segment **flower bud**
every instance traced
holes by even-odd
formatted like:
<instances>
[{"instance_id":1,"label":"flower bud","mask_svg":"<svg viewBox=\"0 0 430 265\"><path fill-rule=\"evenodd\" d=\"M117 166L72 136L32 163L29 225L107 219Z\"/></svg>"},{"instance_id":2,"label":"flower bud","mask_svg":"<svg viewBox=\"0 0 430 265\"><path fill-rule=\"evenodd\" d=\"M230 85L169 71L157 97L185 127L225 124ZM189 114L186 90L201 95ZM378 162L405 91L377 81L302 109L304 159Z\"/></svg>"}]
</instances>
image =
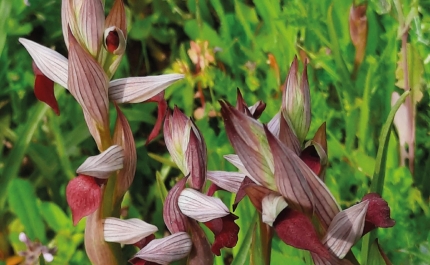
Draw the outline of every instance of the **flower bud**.
<instances>
[{"instance_id":1,"label":"flower bud","mask_svg":"<svg viewBox=\"0 0 430 265\"><path fill-rule=\"evenodd\" d=\"M115 55L121 55L125 52L126 44L126 40L124 34L121 29L118 28L114 26L105 29L104 34L104 45L107 51Z\"/></svg>"},{"instance_id":2,"label":"flower bud","mask_svg":"<svg viewBox=\"0 0 430 265\"><path fill-rule=\"evenodd\" d=\"M296 57L292 64L286 81L284 85L282 109L283 115L286 120L294 131L300 143L303 143L307 135L310 126L311 116L309 87L307 73L307 63L305 63L302 75L300 76L298 69L298 61Z\"/></svg>"},{"instance_id":3,"label":"flower bud","mask_svg":"<svg viewBox=\"0 0 430 265\"><path fill-rule=\"evenodd\" d=\"M189 182L192 188L199 190L203 187L206 179L207 161L207 155L206 146L203 137L198 129L192 121L187 117L177 108L174 108L173 115L167 114L164 126L164 134L166 145L172 158L184 175L190 175Z\"/></svg>"}]
</instances>

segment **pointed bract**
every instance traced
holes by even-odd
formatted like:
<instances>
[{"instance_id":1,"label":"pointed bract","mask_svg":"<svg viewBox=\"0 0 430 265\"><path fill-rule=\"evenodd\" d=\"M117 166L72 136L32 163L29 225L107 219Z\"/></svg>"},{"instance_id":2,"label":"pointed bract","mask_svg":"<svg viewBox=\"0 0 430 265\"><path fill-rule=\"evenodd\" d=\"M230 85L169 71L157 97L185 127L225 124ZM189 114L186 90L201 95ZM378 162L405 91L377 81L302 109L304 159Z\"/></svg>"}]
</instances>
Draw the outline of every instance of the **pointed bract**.
<instances>
[{"instance_id":1,"label":"pointed bract","mask_svg":"<svg viewBox=\"0 0 430 265\"><path fill-rule=\"evenodd\" d=\"M69 66L68 70L69 74L68 85L69 90L85 111L96 121L97 125L105 130L109 130L109 120L108 111L109 103L107 91L108 89L108 80L104 71L95 59L90 56L79 44L69 30Z\"/></svg>"},{"instance_id":2,"label":"pointed bract","mask_svg":"<svg viewBox=\"0 0 430 265\"><path fill-rule=\"evenodd\" d=\"M223 117L227 134L228 137L238 156L252 179L271 189L276 190L273 173L274 173L273 157L264 134L264 131L261 123L254 119L240 112L224 101L220 101L221 107L221 113Z\"/></svg>"},{"instance_id":3,"label":"pointed bract","mask_svg":"<svg viewBox=\"0 0 430 265\"><path fill-rule=\"evenodd\" d=\"M105 17L103 4L101 0L86 0L81 2L82 4L78 11L76 5L74 11L78 13L77 17L78 25L83 42L86 48L91 54L95 58L96 58L101 48L104 31ZM71 41L69 35L69 43Z\"/></svg>"},{"instance_id":4,"label":"pointed bract","mask_svg":"<svg viewBox=\"0 0 430 265\"><path fill-rule=\"evenodd\" d=\"M100 206L102 193L101 189L96 182L94 178L84 175L80 175L70 181L69 182L66 188L66 196L67 202L72 212L73 222L75 226L83 217L87 216L97 210Z\"/></svg>"},{"instance_id":5,"label":"pointed bract","mask_svg":"<svg viewBox=\"0 0 430 265\"><path fill-rule=\"evenodd\" d=\"M206 179L207 163L207 151L205 142L202 135L192 120L190 120L191 125L190 127L189 142L185 153L185 157L190 174L189 182L192 189L200 190L204 187Z\"/></svg>"},{"instance_id":6,"label":"pointed bract","mask_svg":"<svg viewBox=\"0 0 430 265\"><path fill-rule=\"evenodd\" d=\"M176 183L176 185L169 191L164 203L163 210L163 216L164 222L171 233L183 232L187 231L187 225L188 221L186 216L180 211L178 204L178 199L182 191L184 190L186 181L187 181L187 176Z\"/></svg>"},{"instance_id":7,"label":"pointed bract","mask_svg":"<svg viewBox=\"0 0 430 265\"><path fill-rule=\"evenodd\" d=\"M157 104L157 119L155 124L146 141L146 144L149 144L154 138L158 136L159 133L168 109L167 102L164 98L164 91L158 94L147 101L148 102L156 102Z\"/></svg>"},{"instance_id":8,"label":"pointed bract","mask_svg":"<svg viewBox=\"0 0 430 265\"><path fill-rule=\"evenodd\" d=\"M110 217L104 220L104 235L105 241L110 242L114 242L124 244L133 244L154 233L159 230L156 226L149 224L141 220L136 218L124 220L118 218Z\"/></svg>"},{"instance_id":9,"label":"pointed bract","mask_svg":"<svg viewBox=\"0 0 430 265\"><path fill-rule=\"evenodd\" d=\"M294 131L298 138L300 143L304 141L308 132L310 125L311 114L310 109L310 97L307 73L307 63L305 63L303 72L301 78L298 69L298 62L297 57L295 57L284 85L282 110L285 116L289 118L290 126Z\"/></svg>"},{"instance_id":10,"label":"pointed bract","mask_svg":"<svg viewBox=\"0 0 430 265\"><path fill-rule=\"evenodd\" d=\"M340 208L333 196L326 186L299 157L271 134L269 130L265 127L266 132L275 160L275 165L277 169L275 176L280 193L286 198L289 205L294 208L299 209L305 213L310 214L315 213L319 219L324 229L328 227L334 217L340 210Z\"/></svg>"},{"instance_id":11,"label":"pointed bract","mask_svg":"<svg viewBox=\"0 0 430 265\"><path fill-rule=\"evenodd\" d=\"M88 157L84 162L76 171L78 174L90 176L102 179L107 179L111 173L115 171L123 168L124 156L123 148L117 145L113 145L99 155Z\"/></svg>"},{"instance_id":12,"label":"pointed bract","mask_svg":"<svg viewBox=\"0 0 430 265\"><path fill-rule=\"evenodd\" d=\"M122 200L122 197L132 184L134 177L136 169L137 157L136 148L134 138L129 124L126 118L118 106L116 104L117 116L117 120L115 126L113 139L113 143L118 145L122 147L124 151L124 163L123 168L119 171L117 176L116 195L118 200Z\"/></svg>"},{"instance_id":13,"label":"pointed bract","mask_svg":"<svg viewBox=\"0 0 430 265\"><path fill-rule=\"evenodd\" d=\"M165 238L152 240L149 244L142 249L134 256L141 259L163 265L174 261L179 260L187 256L191 250L192 244L191 239L187 233L183 232L179 232L166 237Z\"/></svg>"},{"instance_id":14,"label":"pointed bract","mask_svg":"<svg viewBox=\"0 0 430 265\"><path fill-rule=\"evenodd\" d=\"M181 212L187 216L200 222L207 222L216 218L224 217L230 213L228 209L225 205L219 198L207 196L193 189L187 188L181 192L178 201L178 205Z\"/></svg>"}]
</instances>

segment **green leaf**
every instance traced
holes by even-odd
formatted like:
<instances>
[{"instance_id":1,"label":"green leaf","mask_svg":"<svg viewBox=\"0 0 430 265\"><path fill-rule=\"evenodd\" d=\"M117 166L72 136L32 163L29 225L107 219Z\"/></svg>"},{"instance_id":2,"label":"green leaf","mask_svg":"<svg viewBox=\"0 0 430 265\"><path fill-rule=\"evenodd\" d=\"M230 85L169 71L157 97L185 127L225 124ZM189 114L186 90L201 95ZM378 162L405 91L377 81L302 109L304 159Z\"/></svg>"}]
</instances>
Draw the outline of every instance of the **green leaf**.
<instances>
[{"instance_id":1,"label":"green leaf","mask_svg":"<svg viewBox=\"0 0 430 265\"><path fill-rule=\"evenodd\" d=\"M12 2L8 0L0 0L0 15L1 13L0 20L0 33L1 31L0 38L0 57L5 46L7 34L7 22L11 9L11 4Z\"/></svg>"},{"instance_id":2,"label":"green leaf","mask_svg":"<svg viewBox=\"0 0 430 265\"><path fill-rule=\"evenodd\" d=\"M51 228L57 233L62 230L68 230L72 229L72 223L71 218L67 216L64 212L59 206L52 202L42 202L39 207L43 218L50 228Z\"/></svg>"},{"instance_id":3,"label":"green leaf","mask_svg":"<svg viewBox=\"0 0 430 265\"><path fill-rule=\"evenodd\" d=\"M38 210L37 199L34 189L32 185L29 181L20 179L13 179L10 183L8 190L8 200L10 208L17 216L25 227L25 231L28 237L33 240L37 239L41 241L42 243L46 243L47 241L45 233L45 228L42 219Z\"/></svg>"}]
</instances>

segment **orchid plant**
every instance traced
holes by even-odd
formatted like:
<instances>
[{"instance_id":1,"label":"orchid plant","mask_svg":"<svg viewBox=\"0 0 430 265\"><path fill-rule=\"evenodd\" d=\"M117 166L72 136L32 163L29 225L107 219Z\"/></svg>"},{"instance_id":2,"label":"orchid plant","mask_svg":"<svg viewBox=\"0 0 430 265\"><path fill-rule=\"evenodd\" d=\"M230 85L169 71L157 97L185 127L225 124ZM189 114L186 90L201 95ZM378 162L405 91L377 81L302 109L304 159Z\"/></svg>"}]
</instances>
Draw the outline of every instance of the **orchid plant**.
<instances>
[{"instance_id":1,"label":"orchid plant","mask_svg":"<svg viewBox=\"0 0 430 265\"><path fill-rule=\"evenodd\" d=\"M76 171L77 177L71 180L66 187L66 198L71 210L74 225L86 216L85 243L88 256L93 264L124 264L120 244L131 244L140 249L129 261L134 265L165 264L187 258L187 264L213 264L214 255L221 255L221 248L234 248L238 240L239 226L234 222L238 218L221 199L214 196L216 191L223 190L233 193L237 197L231 210L247 195L260 215L269 244L274 233L288 245L309 251L315 264L357 264L351 248L363 235L376 228L386 228L394 225L387 202L376 193L366 194L358 204L342 210L324 182L325 169L328 165L325 123L321 125L312 139L306 142L311 122L310 97L306 61L300 74L298 58L294 59L283 88L282 104L279 111L267 125L258 120L267 105L260 101L248 108L239 90L236 107L220 100L221 112L228 138L236 153L224 158L238 168L239 172L208 171L207 150L204 138L194 122L177 108L168 110L163 91L174 82L184 77L180 74L127 78L111 80L125 51L127 38L125 10L122 0L115 0L108 16L104 17L104 0L62 0L62 26L65 43L68 49L68 58L51 49L27 39L19 39L34 60L33 67L36 77L34 89L36 97L50 106L59 115L60 111L54 92L54 82L67 89L81 106L88 128L100 152L87 158ZM155 240L158 228L139 219L120 219L120 208L123 197L133 182L137 160L134 138L128 121L117 104L158 102L158 119L147 141L152 140L163 127L166 147L183 176L168 193L164 203L163 216L170 235ZM47 261L52 260L54 250L37 244L37 254L43 254ZM116 117L114 131L110 130L110 101L114 106ZM210 243L203 229L203 225L214 233L214 241ZM23 236L21 240L34 249L34 244ZM270 264L270 253L264 253L266 262Z\"/></svg>"},{"instance_id":2,"label":"orchid plant","mask_svg":"<svg viewBox=\"0 0 430 265\"><path fill-rule=\"evenodd\" d=\"M158 119L153 130L149 136L148 141L154 138L160 130L167 106L164 96L164 90L170 85L184 76L177 74L142 77L131 77L109 81L114 74L125 51L127 36L127 29L124 5L122 0L116 0L106 19L104 13L104 1L99 0L79 1L62 0L62 26L65 43L68 49L68 59L57 52L27 39L19 39L30 54L34 62L33 66L36 77L34 90L37 98L51 106L59 116L60 112L54 93L54 82L67 89L81 105L87 126L101 153L87 159L77 171L78 176L69 182L66 189L66 197L72 212L74 225L82 218L87 216L85 235L85 244L87 253L91 261L96 264L121 264L120 245L108 244L104 239L103 219L113 216L119 217L120 204L125 193L133 181L137 161L134 139L128 122L117 104L126 103L157 102L159 112ZM109 109L109 102L113 102L117 115L113 135L110 130Z\"/></svg>"}]
</instances>

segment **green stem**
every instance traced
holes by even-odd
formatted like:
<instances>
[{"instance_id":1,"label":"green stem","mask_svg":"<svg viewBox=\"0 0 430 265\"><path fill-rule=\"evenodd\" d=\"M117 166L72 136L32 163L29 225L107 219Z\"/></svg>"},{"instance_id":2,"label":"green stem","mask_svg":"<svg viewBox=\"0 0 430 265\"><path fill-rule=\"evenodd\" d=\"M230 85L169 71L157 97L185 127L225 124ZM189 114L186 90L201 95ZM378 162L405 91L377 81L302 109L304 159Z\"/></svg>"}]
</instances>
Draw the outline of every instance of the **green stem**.
<instances>
[{"instance_id":1,"label":"green stem","mask_svg":"<svg viewBox=\"0 0 430 265\"><path fill-rule=\"evenodd\" d=\"M377 153L376 161L372 183L370 188L370 192L377 193L382 196L383 189L384 185L386 160L388 145L390 137L391 127L394 117L397 111L406 98L410 93L410 91L405 91L393 106L388 116L386 121L383 126L381 132L379 139L379 145ZM362 257L362 264L368 264L368 257L370 250L371 244L376 237L376 229L363 237L362 251L361 255Z\"/></svg>"}]
</instances>

